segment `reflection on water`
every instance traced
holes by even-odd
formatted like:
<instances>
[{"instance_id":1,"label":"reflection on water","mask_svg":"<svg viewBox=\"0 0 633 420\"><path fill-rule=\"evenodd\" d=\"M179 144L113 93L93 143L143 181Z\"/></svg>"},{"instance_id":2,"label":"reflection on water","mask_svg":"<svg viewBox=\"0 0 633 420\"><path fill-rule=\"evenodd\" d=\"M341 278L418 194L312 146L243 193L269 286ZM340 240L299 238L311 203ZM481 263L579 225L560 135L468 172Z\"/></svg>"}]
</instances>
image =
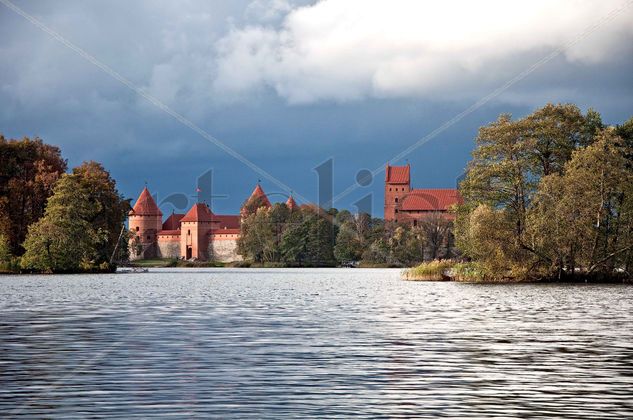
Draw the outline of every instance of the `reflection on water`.
<instances>
[{"instance_id":1,"label":"reflection on water","mask_svg":"<svg viewBox=\"0 0 633 420\"><path fill-rule=\"evenodd\" d=\"M159 269L143 274L0 277L0 411L3 417L117 416L122 418L155 416L280 417L495 417L632 418L633 412L633 288L629 286L561 285L479 285L402 282L396 270L332 269L309 270Z\"/></svg>"}]
</instances>

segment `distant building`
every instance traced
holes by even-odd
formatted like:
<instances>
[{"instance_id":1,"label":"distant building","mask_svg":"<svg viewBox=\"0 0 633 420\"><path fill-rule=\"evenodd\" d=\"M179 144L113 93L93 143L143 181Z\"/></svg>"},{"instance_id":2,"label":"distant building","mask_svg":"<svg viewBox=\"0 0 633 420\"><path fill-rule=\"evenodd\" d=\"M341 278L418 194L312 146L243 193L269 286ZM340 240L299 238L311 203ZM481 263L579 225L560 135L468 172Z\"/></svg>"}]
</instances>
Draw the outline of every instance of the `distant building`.
<instances>
[{"instance_id":1,"label":"distant building","mask_svg":"<svg viewBox=\"0 0 633 420\"><path fill-rule=\"evenodd\" d=\"M404 166L386 166L385 187L384 220L416 225L422 220L430 215L441 214L448 218L453 218L449 211L452 206L462 202L461 197L457 189L411 189L410 174L410 164Z\"/></svg>"},{"instance_id":2,"label":"distant building","mask_svg":"<svg viewBox=\"0 0 633 420\"><path fill-rule=\"evenodd\" d=\"M134 234L130 241L131 259L164 258L196 259L200 260L227 262L241 260L241 256L237 252L237 241L240 236L240 230L242 215L218 215L213 213L206 203L195 203L186 214L172 213L164 222L162 213L147 188L144 188L129 215L129 228ZM270 208L270 202L259 183L246 203L257 202L256 207L265 206ZM290 206L297 206L291 196L286 203Z\"/></svg>"}]
</instances>

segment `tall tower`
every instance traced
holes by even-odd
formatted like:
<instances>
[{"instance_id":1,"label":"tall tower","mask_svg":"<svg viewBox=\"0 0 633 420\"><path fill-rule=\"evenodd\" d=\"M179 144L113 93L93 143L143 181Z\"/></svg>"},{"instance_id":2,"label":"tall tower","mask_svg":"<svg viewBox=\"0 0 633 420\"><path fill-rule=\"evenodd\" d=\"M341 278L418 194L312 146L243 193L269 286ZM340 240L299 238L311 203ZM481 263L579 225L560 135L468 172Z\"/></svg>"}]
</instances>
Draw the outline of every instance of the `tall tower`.
<instances>
[{"instance_id":1,"label":"tall tower","mask_svg":"<svg viewBox=\"0 0 633 420\"><path fill-rule=\"evenodd\" d=\"M402 166L390 166L388 163L386 167L385 186L384 220L389 221L398 221L398 211L401 207L402 201L410 192L410 165Z\"/></svg>"},{"instance_id":2,"label":"tall tower","mask_svg":"<svg viewBox=\"0 0 633 420\"><path fill-rule=\"evenodd\" d=\"M131 257L134 259L151 258L156 256L156 250L157 234L162 228L162 213L156 204L147 187L145 187L136 202L133 208L129 213L129 228L134 234L130 242Z\"/></svg>"},{"instance_id":3,"label":"tall tower","mask_svg":"<svg viewBox=\"0 0 633 420\"><path fill-rule=\"evenodd\" d=\"M209 247L209 237L211 230L219 227L219 221L215 220L211 211L205 203L196 203L180 221L181 232L180 236L181 246L181 257L188 260L193 258L201 260L208 260L211 256L208 251Z\"/></svg>"},{"instance_id":4,"label":"tall tower","mask_svg":"<svg viewBox=\"0 0 633 420\"><path fill-rule=\"evenodd\" d=\"M242 220L243 220L251 214L255 213L259 207L265 207L270 208L272 206L267 196L261 187L259 183L258 183L253 191L251 195L246 201L242 207L240 213Z\"/></svg>"}]
</instances>

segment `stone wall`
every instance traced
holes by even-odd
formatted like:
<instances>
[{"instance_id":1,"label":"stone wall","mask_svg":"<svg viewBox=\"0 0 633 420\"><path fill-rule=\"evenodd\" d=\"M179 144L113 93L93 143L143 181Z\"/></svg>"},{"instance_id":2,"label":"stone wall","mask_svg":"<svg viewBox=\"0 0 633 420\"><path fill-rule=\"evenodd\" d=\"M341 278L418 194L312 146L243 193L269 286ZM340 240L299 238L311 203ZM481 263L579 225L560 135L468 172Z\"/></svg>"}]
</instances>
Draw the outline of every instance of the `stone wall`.
<instances>
[{"instance_id":1,"label":"stone wall","mask_svg":"<svg viewBox=\"0 0 633 420\"><path fill-rule=\"evenodd\" d=\"M242 257L237 253L237 236L236 238L217 240L211 240L209 244L208 254L212 260L220 262L224 262L241 261Z\"/></svg>"},{"instance_id":2,"label":"stone wall","mask_svg":"<svg viewBox=\"0 0 633 420\"><path fill-rule=\"evenodd\" d=\"M157 248L155 243L142 243L140 244L133 239L129 241L129 258L131 262L136 260L156 258L157 254ZM137 253L138 250L141 253Z\"/></svg>"},{"instance_id":3,"label":"stone wall","mask_svg":"<svg viewBox=\"0 0 633 420\"><path fill-rule=\"evenodd\" d=\"M164 239L159 236L158 245L158 257L163 258L180 258L180 240Z\"/></svg>"}]
</instances>

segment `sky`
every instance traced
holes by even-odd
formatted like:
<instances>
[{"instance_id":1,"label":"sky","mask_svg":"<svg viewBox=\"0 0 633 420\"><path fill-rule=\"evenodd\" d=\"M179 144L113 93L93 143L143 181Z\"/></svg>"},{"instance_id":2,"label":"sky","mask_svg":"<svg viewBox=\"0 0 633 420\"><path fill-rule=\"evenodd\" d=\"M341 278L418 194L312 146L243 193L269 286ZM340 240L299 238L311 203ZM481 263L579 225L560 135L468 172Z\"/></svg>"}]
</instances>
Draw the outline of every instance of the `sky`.
<instances>
[{"instance_id":1,"label":"sky","mask_svg":"<svg viewBox=\"0 0 633 420\"><path fill-rule=\"evenodd\" d=\"M194 203L199 176L212 171L212 210L221 214L236 213L257 183L279 200L291 191L300 202L317 201L318 167L332 160L335 207L354 210L357 202L371 195L373 214L382 216L384 164L411 164L413 188L454 188L470 157L478 128L507 112L518 118L550 102L576 104L584 111L591 107L599 111L607 124L618 124L633 116L633 2L629 0L563 0L553 1L463 0L332 0L312 1L266 0L164 1L160 0L91 2L77 0L37 1L0 0L0 133L10 138L37 136L60 147L71 168L86 160L98 160L111 172L122 195L136 199L146 182L165 213L182 210ZM372 182L356 183L360 170L373 171Z\"/></svg>"}]
</instances>

